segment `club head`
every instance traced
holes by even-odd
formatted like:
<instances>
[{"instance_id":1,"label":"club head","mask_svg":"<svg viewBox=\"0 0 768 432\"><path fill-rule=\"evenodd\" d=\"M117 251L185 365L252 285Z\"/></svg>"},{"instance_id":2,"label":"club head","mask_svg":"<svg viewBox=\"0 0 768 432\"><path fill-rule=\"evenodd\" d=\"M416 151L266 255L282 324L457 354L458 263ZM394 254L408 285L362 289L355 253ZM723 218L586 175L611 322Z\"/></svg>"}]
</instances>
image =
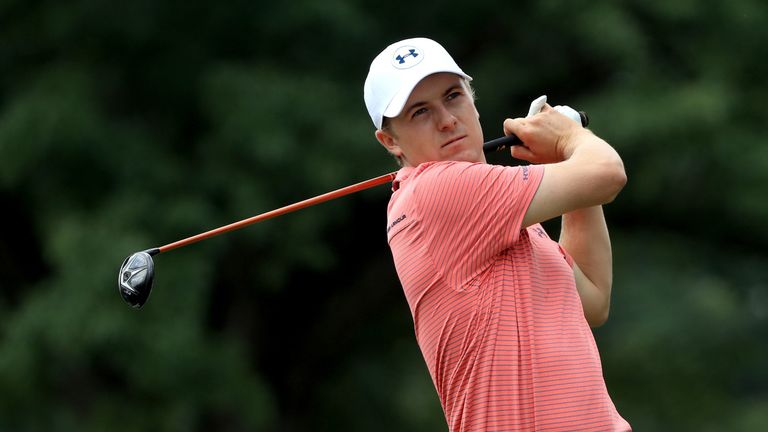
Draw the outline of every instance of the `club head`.
<instances>
[{"instance_id":1,"label":"club head","mask_svg":"<svg viewBox=\"0 0 768 432\"><path fill-rule=\"evenodd\" d=\"M151 251L141 251L128 256L124 261L120 268L118 276L118 289L124 301L134 308L141 308L148 298L153 286L154 278L154 266Z\"/></svg>"}]
</instances>

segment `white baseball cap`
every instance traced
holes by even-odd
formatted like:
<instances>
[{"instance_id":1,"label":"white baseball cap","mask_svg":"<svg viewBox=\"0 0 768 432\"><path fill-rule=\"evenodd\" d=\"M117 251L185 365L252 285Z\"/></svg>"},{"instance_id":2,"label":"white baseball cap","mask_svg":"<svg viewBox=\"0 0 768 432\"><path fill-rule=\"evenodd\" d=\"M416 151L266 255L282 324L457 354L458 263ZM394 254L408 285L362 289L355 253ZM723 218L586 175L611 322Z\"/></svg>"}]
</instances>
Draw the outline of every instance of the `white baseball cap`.
<instances>
[{"instance_id":1,"label":"white baseball cap","mask_svg":"<svg viewBox=\"0 0 768 432\"><path fill-rule=\"evenodd\" d=\"M421 80L431 74L442 72L448 72L457 74L469 80L473 79L462 71L447 51L439 44L431 39L423 38L410 38L391 44L385 49L372 61L369 72L364 85L364 98L370 116L377 129L381 128L384 117L395 117L399 115L412 91Z\"/></svg>"}]
</instances>

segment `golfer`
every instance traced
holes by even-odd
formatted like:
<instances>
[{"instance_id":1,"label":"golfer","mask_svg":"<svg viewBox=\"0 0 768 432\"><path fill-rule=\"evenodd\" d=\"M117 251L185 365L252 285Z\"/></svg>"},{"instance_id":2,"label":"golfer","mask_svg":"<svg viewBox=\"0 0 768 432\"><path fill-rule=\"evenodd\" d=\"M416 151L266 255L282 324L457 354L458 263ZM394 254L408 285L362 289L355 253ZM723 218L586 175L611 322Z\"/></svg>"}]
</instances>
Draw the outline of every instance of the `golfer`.
<instances>
[{"instance_id":1,"label":"golfer","mask_svg":"<svg viewBox=\"0 0 768 432\"><path fill-rule=\"evenodd\" d=\"M628 431L631 427L618 413L606 389L598 351L590 327L603 324L608 316L612 281L611 246L601 206L612 201L627 182L621 158L609 144L550 106L529 117L504 120L503 132L517 135L525 145L511 148L512 156L532 164L516 167L488 165L482 149L483 137L470 80L441 45L426 38L414 38L391 44L373 60L364 87L365 103L376 129L375 137L400 164L388 209L387 235L395 266L413 317L416 337L437 391L450 431ZM539 223L563 215L559 242L552 241Z\"/></svg>"}]
</instances>

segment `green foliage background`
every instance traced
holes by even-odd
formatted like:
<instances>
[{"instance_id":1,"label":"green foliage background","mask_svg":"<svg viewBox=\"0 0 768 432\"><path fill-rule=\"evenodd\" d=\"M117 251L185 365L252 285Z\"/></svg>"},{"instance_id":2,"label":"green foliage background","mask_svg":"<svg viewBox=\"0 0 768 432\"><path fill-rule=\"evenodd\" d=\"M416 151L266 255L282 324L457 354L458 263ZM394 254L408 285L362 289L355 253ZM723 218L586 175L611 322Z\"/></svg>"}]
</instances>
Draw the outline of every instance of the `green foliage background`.
<instances>
[{"instance_id":1,"label":"green foliage background","mask_svg":"<svg viewBox=\"0 0 768 432\"><path fill-rule=\"evenodd\" d=\"M609 390L618 408L637 430L751 431L768 429L768 204L768 148L765 131L768 64L768 6L762 0L704 1L566 1L510 2L479 0L462 3L394 1L195 2L74 0L69 2L0 0L0 199L3 203L0 262L0 431L203 431L446 430L439 403L414 340L410 315L395 275L384 233L387 187L381 187L156 257L156 289L142 311L128 309L116 292L116 271L128 255L396 169L376 141L361 97L369 61L387 44L406 37L429 36L443 43L474 78L486 139L500 136L503 118L524 115L530 100L540 95L590 112L593 130L613 144L624 157L630 183L606 210L614 241L616 275L610 322L596 331ZM493 163L514 164L509 155L492 155Z\"/></svg>"}]
</instances>

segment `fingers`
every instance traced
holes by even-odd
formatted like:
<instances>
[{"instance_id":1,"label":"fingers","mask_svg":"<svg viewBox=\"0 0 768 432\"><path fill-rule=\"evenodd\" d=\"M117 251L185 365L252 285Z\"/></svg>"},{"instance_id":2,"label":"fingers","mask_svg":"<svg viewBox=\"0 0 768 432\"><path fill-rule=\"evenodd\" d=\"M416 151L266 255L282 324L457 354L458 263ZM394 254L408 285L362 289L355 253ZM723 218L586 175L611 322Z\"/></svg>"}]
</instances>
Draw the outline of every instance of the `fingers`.
<instances>
[{"instance_id":1,"label":"fingers","mask_svg":"<svg viewBox=\"0 0 768 432\"><path fill-rule=\"evenodd\" d=\"M523 140L524 131L523 130L527 123L525 118L516 118L512 119L508 118L503 123L503 130L505 135L513 134L522 140Z\"/></svg>"},{"instance_id":2,"label":"fingers","mask_svg":"<svg viewBox=\"0 0 768 432\"><path fill-rule=\"evenodd\" d=\"M525 145L528 134L530 119L524 118L517 118L513 119L506 119L503 124L503 127L505 135L515 134L524 144L512 146L510 149L511 156L517 159L532 162L538 158L531 149Z\"/></svg>"},{"instance_id":3,"label":"fingers","mask_svg":"<svg viewBox=\"0 0 768 432\"><path fill-rule=\"evenodd\" d=\"M558 154L557 142L562 132L562 127L558 125L559 121L551 116L556 113L550 105L542 105L542 111L531 117L507 119L502 123L505 135L514 134L522 141L523 145L515 146L511 149L511 156L517 159L525 160L534 163L543 163L556 162L562 159ZM563 121L569 122L564 117Z\"/></svg>"},{"instance_id":4,"label":"fingers","mask_svg":"<svg viewBox=\"0 0 768 432\"><path fill-rule=\"evenodd\" d=\"M537 159L537 156L527 147L523 145L518 145L510 147L510 153L513 158L526 161L533 162Z\"/></svg>"},{"instance_id":5,"label":"fingers","mask_svg":"<svg viewBox=\"0 0 768 432\"><path fill-rule=\"evenodd\" d=\"M577 120L568 114L579 114L574 110L563 106L553 107L545 102L541 97L533 102L531 112L536 112L524 118L506 119L503 123L503 130L506 135L515 134L524 144L512 147L511 152L512 157L534 163L552 163L562 161L564 157L563 147L562 143L568 141L580 124L580 115Z\"/></svg>"}]
</instances>

